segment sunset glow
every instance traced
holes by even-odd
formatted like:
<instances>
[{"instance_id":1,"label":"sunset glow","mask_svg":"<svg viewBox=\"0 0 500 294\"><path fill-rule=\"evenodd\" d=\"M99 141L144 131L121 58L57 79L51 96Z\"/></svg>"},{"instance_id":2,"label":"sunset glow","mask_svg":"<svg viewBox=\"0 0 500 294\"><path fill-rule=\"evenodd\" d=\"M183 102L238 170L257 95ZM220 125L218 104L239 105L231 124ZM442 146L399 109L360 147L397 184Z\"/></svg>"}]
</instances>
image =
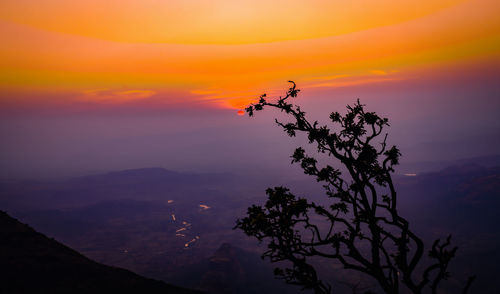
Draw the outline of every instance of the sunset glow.
<instances>
[{"instance_id":1,"label":"sunset glow","mask_svg":"<svg viewBox=\"0 0 500 294\"><path fill-rule=\"evenodd\" d=\"M241 109L263 92L277 94L289 79L296 80L303 89L323 89L352 86L369 83L404 83L408 80L433 74L436 70L454 72L458 68L464 72L471 63L489 64L498 62L500 49L500 2L494 0L396 1L242 1L226 0L174 1L140 0L114 1L8 0L0 2L0 30L3 36L0 51L0 100L10 103L31 102L54 104L75 103L116 104L147 101L163 104L182 103L200 103L209 107Z\"/></svg>"},{"instance_id":2,"label":"sunset glow","mask_svg":"<svg viewBox=\"0 0 500 294\"><path fill-rule=\"evenodd\" d=\"M231 293L359 293L468 293L497 293L500 257L493 248L500 248L500 119L500 0L0 0L0 271L0 293Z\"/></svg>"}]
</instances>

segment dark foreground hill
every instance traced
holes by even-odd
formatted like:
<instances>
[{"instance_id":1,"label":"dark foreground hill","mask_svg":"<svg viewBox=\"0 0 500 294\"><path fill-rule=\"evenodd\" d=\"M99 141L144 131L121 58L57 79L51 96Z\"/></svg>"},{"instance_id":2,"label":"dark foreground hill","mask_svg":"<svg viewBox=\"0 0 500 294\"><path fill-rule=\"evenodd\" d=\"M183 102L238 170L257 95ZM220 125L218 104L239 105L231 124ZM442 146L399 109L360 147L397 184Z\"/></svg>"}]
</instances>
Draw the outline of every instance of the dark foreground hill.
<instances>
[{"instance_id":1,"label":"dark foreground hill","mask_svg":"<svg viewBox=\"0 0 500 294\"><path fill-rule=\"evenodd\" d=\"M27 225L21 223L0 210L0 293L147 293L195 294L199 292L170 285L163 282L145 278L126 270L97 263L60 243L37 232Z\"/></svg>"}]
</instances>

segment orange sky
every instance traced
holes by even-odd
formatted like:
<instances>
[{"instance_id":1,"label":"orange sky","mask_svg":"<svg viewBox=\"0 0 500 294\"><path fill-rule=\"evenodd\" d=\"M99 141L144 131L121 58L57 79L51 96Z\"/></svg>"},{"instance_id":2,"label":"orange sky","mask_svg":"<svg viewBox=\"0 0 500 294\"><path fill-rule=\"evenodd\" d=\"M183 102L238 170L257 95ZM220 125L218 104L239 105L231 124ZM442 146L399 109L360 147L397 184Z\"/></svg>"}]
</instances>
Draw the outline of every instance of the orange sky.
<instances>
[{"instance_id":1,"label":"orange sky","mask_svg":"<svg viewBox=\"0 0 500 294\"><path fill-rule=\"evenodd\" d=\"M4 101L25 97L28 103L39 95L48 103L84 101L95 103L125 103L161 97L167 103L203 101L217 107L242 108L262 92L274 93L283 89L287 80L293 79L304 89L343 87L368 83L404 82L415 77L430 75L447 67L449 71L466 70L471 63L498 64L500 49L500 2L496 0L392 1L334 1L312 0L307 1L231 0L168 1L152 0L67 1L59 0L2 0L0 4L0 99Z\"/></svg>"}]
</instances>

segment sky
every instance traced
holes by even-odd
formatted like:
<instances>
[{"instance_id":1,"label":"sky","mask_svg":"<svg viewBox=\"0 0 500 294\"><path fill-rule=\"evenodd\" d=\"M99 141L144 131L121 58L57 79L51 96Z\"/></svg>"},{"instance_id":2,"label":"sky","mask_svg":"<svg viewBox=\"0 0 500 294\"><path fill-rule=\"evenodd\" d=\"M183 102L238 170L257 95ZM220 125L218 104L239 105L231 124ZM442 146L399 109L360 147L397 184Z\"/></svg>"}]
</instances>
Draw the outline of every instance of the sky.
<instances>
[{"instance_id":1,"label":"sky","mask_svg":"<svg viewBox=\"0 0 500 294\"><path fill-rule=\"evenodd\" d=\"M256 0L252 1L230 0L111 0L107 1L3 0L0 6L0 177L35 177L47 175L70 175L115 169L158 166L180 170L219 171L289 163L288 157L293 144L272 125L273 113L266 113L253 120L241 115L241 110L263 93L273 96L280 96L288 86L287 81L294 80L302 91L298 101L314 117L327 117L329 111L340 110L357 99L391 119L394 142L406 147L412 160L434 160L494 154L494 140L500 133L500 124L497 119L500 108L500 2L494 0L390 1ZM434 143L438 146L457 146L452 150L423 151L418 147Z\"/></svg>"}]
</instances>

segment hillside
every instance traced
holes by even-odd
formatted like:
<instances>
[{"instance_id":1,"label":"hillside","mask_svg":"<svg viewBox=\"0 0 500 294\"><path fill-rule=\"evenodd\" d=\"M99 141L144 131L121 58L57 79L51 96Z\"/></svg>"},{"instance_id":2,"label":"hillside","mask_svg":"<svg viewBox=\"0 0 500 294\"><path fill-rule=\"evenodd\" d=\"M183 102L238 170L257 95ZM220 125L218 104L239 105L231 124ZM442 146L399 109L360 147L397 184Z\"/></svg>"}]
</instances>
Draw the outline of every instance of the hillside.
<instances>
[{"instance_id":1,"label":"hillside","mask_svg":"<svg viewBox=\"0 0 500 294\"><path fill-rule=\"evenodd\" d=\"M130 270L140 275L188 288L202 289L207 292L224 293L291 293L291 288L281 291L272 291L284 286L283 281L275 280L271 270L276 266L258 257L264 248L237 230L232 230L235 219L242 216L250 204L263 202L265 188L270 184L264 181L257 184L251 179L237 175L199 175L183 174L157 168L120 171L57 182L42 182L0 181L0 207L16 218L48 236L52 237L100 263ZM452 287L460 288L463 279L472 273L479 276L473 286L474 293L493 293L496 288L495 278L498 274L499 223L500 191L500 168L493 166L458 162L450 167L432 172L396 175L394 179L400 198L400 210L429 246L436 239L452 234L454 244L459 247L457 257L450 266ZM269 182L282 184L315 201L323 200L321 191L310 179L283 181L273 178ZM352 293L349 287L336 280L355 285L363 278L346 271L338 271L336 265L325 264L325 272L336 272L332 282L339 293ZM229 263L214 262L228 259Z\"/></svg>"},{"instance_id":2,"label":"hillside","mask_svg":"<svg viewBox=\"0 0 500 294\"><path fill-rule=\"evenodd\" d=\"M199 292L169 285L163 282L145 278L126 270L97 263L60 243L37 232L27 225L21 223L4 212L0 212L0 293L153 293L192 294Z\"/></svg>"}]
</instances>

